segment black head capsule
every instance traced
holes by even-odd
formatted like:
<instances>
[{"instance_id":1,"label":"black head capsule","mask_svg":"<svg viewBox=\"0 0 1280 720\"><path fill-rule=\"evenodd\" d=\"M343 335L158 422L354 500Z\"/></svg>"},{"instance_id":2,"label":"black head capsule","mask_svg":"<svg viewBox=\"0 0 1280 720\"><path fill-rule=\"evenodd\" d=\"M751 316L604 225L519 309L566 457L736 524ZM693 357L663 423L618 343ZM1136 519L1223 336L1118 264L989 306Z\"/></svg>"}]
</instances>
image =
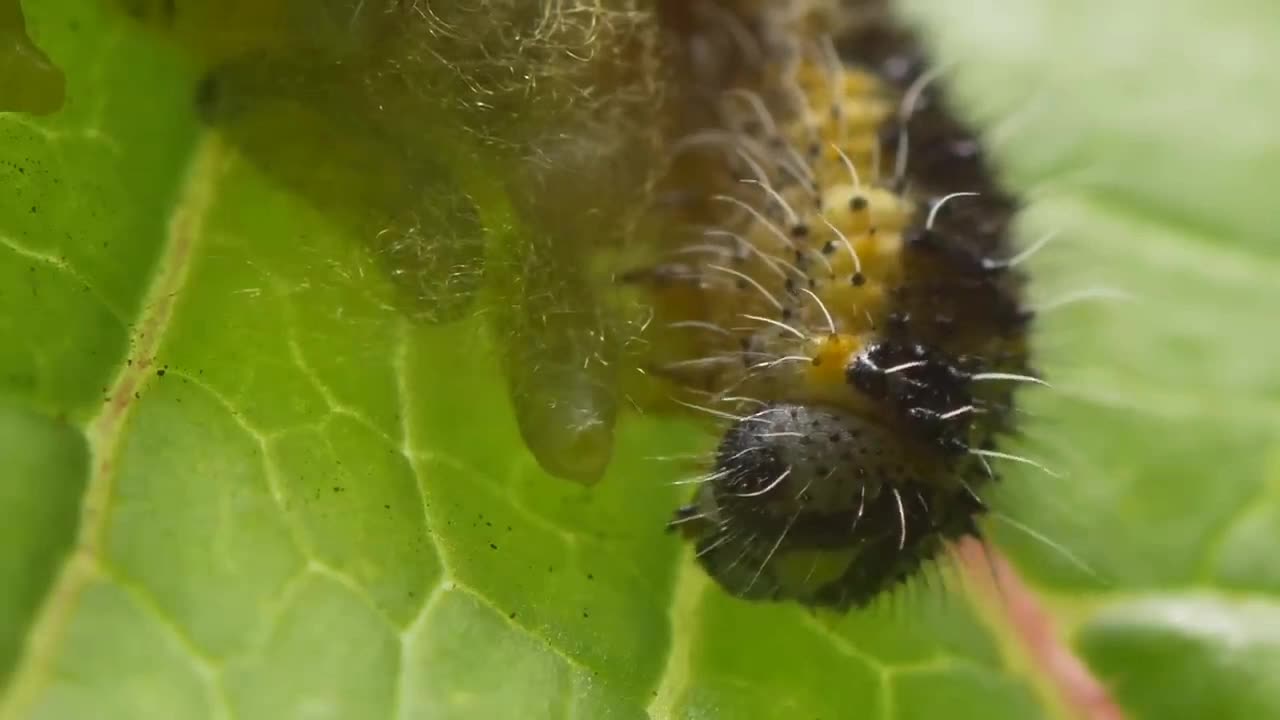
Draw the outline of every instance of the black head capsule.
<instances>
[{"instance_id":1,"label":"black head capsule","mask_svg":"<svg viewBox=\"0 0 1280 720\"><path fill-rule=\"evenodd\" d=\"M845 608L868 601L909 574L908 570L936 554L947 529L972 527L970 511L951 517L958 504L938 501L963 491L963 482L951 482L947 464L927 447L904 444L902 436L874 419L829 406L774 405L733 424L722 437L708 481L700 486L692 505L675 518L695 545L701 565L727 592L742 598L797 601L809 605ZM695 514L700 521L687 522Z\"/></svg>"}]
</instances>

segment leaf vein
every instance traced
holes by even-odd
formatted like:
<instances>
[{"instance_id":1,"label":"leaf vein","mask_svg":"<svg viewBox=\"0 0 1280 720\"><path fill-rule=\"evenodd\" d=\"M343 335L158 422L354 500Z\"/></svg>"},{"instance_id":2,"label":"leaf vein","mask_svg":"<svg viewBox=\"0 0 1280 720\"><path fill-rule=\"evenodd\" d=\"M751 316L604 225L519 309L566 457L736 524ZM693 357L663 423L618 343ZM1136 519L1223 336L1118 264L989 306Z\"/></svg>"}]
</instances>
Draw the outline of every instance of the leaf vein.
<instances>
[{"instance_id":1,"label":"leaf vein","mask_svg":"<svg viewBox=\"0 0 1280 720\"><path fill-rule=\"evenodd\" d=\"M223 168L224 151L215 136L208 135L197 144L174 212L170 218L165 249L133 330L131 363L124 363L112 385L103 409L87 423L86 433L93 460L81 507L81 515L75 548L62 567L36 615L22 655L0 705L0 718L21 718L46 685L59 648L79 604L81 593L95 575L107 527L109 505L114 487L117 455L138 390L152 375L150 371L185 282L204 219L213 200L215 187Z\"/></svg>"}]
</instances>

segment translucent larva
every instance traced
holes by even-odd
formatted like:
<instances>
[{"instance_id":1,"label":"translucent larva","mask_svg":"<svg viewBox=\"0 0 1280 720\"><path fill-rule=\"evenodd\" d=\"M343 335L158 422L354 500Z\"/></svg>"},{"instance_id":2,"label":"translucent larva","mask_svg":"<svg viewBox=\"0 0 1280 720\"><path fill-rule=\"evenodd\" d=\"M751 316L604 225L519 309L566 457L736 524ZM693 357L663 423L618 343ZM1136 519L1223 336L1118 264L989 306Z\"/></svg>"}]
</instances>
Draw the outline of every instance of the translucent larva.
<instances>
[{"instance_id":1,"label":"translucent larva","mask_svg":"<svg viewBox=\"0 0 1280 720\"><path fill-rule=\"evenodd\" d=\"M47 115L59 111L65 99L65 78L62 72L28 35L21 4L18 0L0 0L0 66L5 68L4 76L0 80L0 112L20 112L38 115Z\"/></svg>"},{"instance_id":2,"label":"translucent larva","mask_svg":"<svg viewBox=\"0 0 1280 720\"><path fill-rule=\"evenodd\" d=\"M208 67L194 97L201 118L229 138L248 160L337 220L371 251L396 289L396 305L415 322L442 323L480 315L488 323L524 442L549 474L582 483L596 482L608 466L618 402L620 330L605 257L626 247L632 226L647 205L661 88L652 69L655 27L626 0L569 6L501 0L483 4L437 4L426 13L398 0L326 3L322 8L289 0L221 6L118 0L128 14L191 45Z\"/></svg>"},{"instance_id":3,"label":"translucent larva","mask_svg":"<svg viewBox=\"0 0 1280 720\"><path fill-rule=\"evenodd\" d=\"M486 239L478 208L453 170L453 159L436 153L414 153L404 139L409 129L400 127L400 112L415 110L426 126L432 114L425 104L397 98L393 87L380 87L366 78L367 67L315 58L253 54L216 65L206 73L195 95L200 117L230 138L253 163L331 215L364 244L396 285L398 302L410 317L433 324L461 319L472 308L482 283Z\"/></svg>"}]
</instances>

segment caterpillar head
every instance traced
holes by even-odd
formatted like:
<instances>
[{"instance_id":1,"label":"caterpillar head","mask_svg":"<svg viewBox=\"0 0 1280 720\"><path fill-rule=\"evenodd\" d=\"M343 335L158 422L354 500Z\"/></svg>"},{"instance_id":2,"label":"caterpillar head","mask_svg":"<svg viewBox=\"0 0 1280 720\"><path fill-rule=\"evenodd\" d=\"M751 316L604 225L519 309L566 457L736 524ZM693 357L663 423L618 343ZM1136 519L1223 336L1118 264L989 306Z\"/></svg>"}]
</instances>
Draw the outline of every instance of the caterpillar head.
<instances>
[{"instance_id":1,"label":"caterpillar head","mask_svg":"<svg viewBox=\"0 0 1280 720\"><path fill-rule=\"evenodd\" d=\"M936 555L944 540L974 531L973 519L983 508L958 479L962 463L914 442L889 424L834 407L777 403L736 422L725 433L715 454L715 464L691 505L679 511L674 522L694 543L699 564L729 593L749 599L795 600L808 605L844 608L865 604L888 588L913 574L923 561Z\"/></svg>"}]
</instances>

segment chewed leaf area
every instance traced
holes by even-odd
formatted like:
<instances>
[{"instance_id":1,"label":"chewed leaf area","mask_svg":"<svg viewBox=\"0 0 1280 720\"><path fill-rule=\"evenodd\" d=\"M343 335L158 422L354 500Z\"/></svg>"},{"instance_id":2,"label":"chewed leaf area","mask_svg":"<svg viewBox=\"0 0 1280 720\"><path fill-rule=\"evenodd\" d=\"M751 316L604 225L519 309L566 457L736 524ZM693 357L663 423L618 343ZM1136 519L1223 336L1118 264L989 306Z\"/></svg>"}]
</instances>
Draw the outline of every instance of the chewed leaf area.
<instances>
[{"instance_id":1,"label":"chewed leaf area","mask_svg":"<svg viewBox=\"0 0 1280 720\"><path fill-rule=\"evenodd\" d=\"M568 221L582 237L611 224L565 212L585 196L624 215L645 135L618 149L610 112L642 120L653 96L629 92L620 106L580 88L635 87L623 61L589 82L571 72L592 47L636 57L619 36L643 43L644 8L610 3L24 1L17 26L0 3L0 34L40 50L32 78L55 66L66 80L62 108L48 114L0 81L0 496L0 718L823 718L1034 717L1070 715L1080 707L1056 691L1044 657L1021 643L1015 603L964 593L971 571L945 558L908 585L840 618L732 598L709 579L677 537L662 533L718 439L683 419L619 411L607 463L598 458L560 474L607 472L592 488L557 481L527 449L531 432L575 416L584 430L550 457L593 446L592 393L614 387L631 317L603 310L610 296L577 249L548 241ZM1046 311L1036 351L1055 387L1029 396L1026 445L1060 477L1008 471L992 532L1053 621L1045 636L1083 658L1133 717L1270 717L1280 702L1274 622L1280 578L1275 569L1277 368L1267 364L1274 250L1251 239L1269 231L1268 149L1243 137L1280 102L1265 92L1271 18L1189 4L1020 1L922 12L942 61L959 61L955 97L990 126L1015 115L1037 87L1060 101L1003 133L995 154L1023 188L1067 176L1058 193L1033 207L1031 238L1056 228L1061 236L1034 259L1032 304ZM1124 45L1138 82L1112 84L1097 28L1133 29ZM563 405L556 387L529 385L542 404L511 405L511 386L561 376L586 399ZM1218 32L1244 46L1216 82L1187 82L1223 65L1203 38ZM521 375L567 351L596 358L588 373ZM1065 302L1115 282L1139 302ZM1186 88L1218 87L1230 102L1201 107ZM572 143L550 133L566 105L576 112ZM589 177L572 171L592 156L620 159ZM1148 117L1175 95L1183 112ZM514 192L512 188L567 188L565 195ZM1167 38L1176 53L1134 46ZM1256 169L1243 187L1228 166ZM515 162L530 147L547 163Z\"/></svg>"}]
</instances>

